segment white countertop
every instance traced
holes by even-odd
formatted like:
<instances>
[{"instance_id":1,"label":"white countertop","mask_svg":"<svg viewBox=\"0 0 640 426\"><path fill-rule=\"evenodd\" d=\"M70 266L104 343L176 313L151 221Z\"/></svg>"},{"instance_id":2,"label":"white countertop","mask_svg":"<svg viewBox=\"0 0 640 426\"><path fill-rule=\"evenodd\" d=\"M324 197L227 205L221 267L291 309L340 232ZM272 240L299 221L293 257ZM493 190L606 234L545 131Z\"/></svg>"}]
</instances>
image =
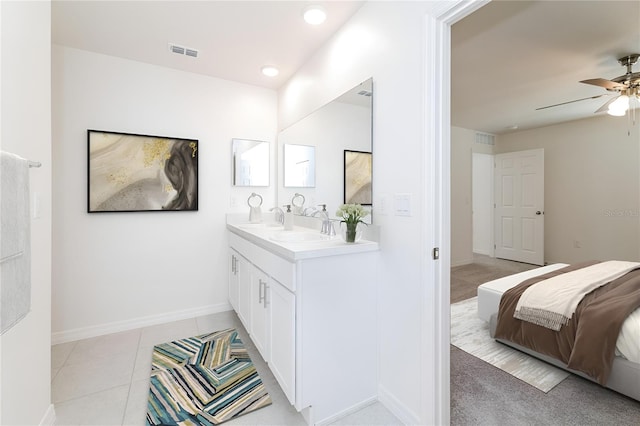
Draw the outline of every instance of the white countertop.
<instances>
[{"instance_id":1,"label":"white countertop","mask_svg":"<svg viewBox=\"0 0 640 426\"><path fill-rule=\"evenodd\" d=\"M283 227L276 224L267 223L263 224L251 224L247 222L234 223L228 220L227 229L231 232L289 261L294 261L329 256L346 255L380 250L376 241L363 240L353 243L345 243L339 234L331 237L323 235L317 230L300 226L295 226L293 231L284 231ZM317 234L323 239L308 241L279 241L278 237L288 237L287 233L302 235L300 234Z\"/></svg>"}]
</instances>

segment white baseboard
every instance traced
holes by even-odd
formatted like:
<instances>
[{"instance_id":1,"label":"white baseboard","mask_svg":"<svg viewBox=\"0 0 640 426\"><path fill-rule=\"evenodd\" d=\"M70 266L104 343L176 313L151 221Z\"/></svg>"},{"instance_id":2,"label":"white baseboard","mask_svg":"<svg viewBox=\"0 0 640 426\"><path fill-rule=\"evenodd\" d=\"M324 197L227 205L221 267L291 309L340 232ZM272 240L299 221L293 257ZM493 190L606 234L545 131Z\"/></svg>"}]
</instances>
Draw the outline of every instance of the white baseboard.
<instances>
[{"instance_id":1,"label":"white baseboard","mask_svg":"<svg viewBox=\"0 0 640 426\"><path fill-rule=\"evenodd\" d=\"M41 426L51 426L55 425L56 418L54 405L50 404L47 410L39 424Z\"/></svg>"},{"instance_id":2,"label":"white baseboard","mask_svg":"<svg viewBox=\"0 0 640 426\"><path fill-rule=\"evenodd\" d=\"M378 388L378 400L394 415L405 425L416 425L421 424L419 416L400 401L383 386L379 385Z\"/></svg>"},{"instance_id":3,"label":"white baseboard","mask_svg":"<svg viewBox=\"0 0 640 426\"><path fill-rule=\"evenodd\" d=\"M361 410L368 406L373 404L377 401L377 397L373 396L340 412L325 419L316 422L315 425L321 426L330 424L351 414Z\"/></svg>"},{"instance_id":4,"label":"white baseboard","mask_svg":"<svg viewBox=\"0 0 640 426\"><path fill-rule=\"evenodd\" d=\"M211 305L190 309L170 312L127 320L108 323L95 326L86 327L52 333L51 340L52 345L74 341L114 333L170 322L223 312L232 310L230 303L220 303L222 304Z\"/></svg>"},{"instance_id":5,"label":"white baseboard","mask_svg":"<svg viewBox=\"0 0 640 426\"><path fill-rule=\"evenodd\" d=\"M452 259L450 266L452 267L461 266L474 263L473 262L473 259L467 259L469 260L465 260L453 261Z\"/></svg>"}]
</instances>

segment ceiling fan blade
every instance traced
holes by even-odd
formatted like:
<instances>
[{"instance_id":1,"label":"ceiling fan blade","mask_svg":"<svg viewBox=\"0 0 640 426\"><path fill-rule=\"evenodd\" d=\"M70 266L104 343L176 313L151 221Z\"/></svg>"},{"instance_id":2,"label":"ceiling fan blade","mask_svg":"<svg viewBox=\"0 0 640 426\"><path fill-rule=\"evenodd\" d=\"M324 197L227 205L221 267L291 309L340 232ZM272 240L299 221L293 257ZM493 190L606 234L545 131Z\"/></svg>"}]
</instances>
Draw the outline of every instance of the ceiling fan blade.
<instances>
[{"instance_id":1,"label":"ceiling fan blade","mask_svg":"<svg viewBox=\"0 0 640 426\"><path fill-rule=\"evenodd\" d=\"M597 79L592 79L580 81L580 83L590 84L604 88L610 90L622 89L626 89L626 85L613 81L600 78L595 78Z\"/></svg>"},{"instance_id":2,"label":"ceiling fan blade","mask_svg":"<svg viewBox=\"0 0 640 426\"><path fill-rule=\"evenodd\" d=\"M610 99L603 105L597 110L593 113L597 113L602 112L608 110L609 105L615 101L620 96L616 96Z\"/></svg>"},{"instance_id":3,"label":"ceiling fan blade","mask_svg":"<svg viewBox=\"0 0 640 426\"><path fill-rule=\"evenodd\" d=\"M637 73L630 73L611 79L611 81L622 84L624 84L624 82L630 82L631 85L640 81L640 72L635 72Z\"/></svg>"},{"instance_id":4,"label":"ceiling fan blade","mask_svg":"<svg viewBox=\"0 0 640 426\"><path fill-rule=\"evenodd\" d=\"M599 94L601 95L597 95L589 97L579 99L565 102L547 106L536 108L536 110L541 110L549 108L555 107L572 103L591 99L595 99L599 98L603 96L608 96L608 94Z\"/></svg>"}]
</instances>

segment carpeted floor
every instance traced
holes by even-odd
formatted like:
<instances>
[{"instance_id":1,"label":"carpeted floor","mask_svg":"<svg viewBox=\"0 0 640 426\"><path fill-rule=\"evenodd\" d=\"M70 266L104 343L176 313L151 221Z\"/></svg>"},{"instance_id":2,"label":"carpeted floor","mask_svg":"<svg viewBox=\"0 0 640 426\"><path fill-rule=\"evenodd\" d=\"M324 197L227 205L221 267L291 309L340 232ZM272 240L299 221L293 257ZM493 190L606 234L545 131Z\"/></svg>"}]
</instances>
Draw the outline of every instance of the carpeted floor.
<instances>
[{"instance_id":1,"label":"carpeted floor","mask_svg":"<svg viewBox=\"0 0 640 426\"><path fill-rule=\"evenodd\" d=\"M533 265L476 255L472 264L464 265L451 268L451 303L456 303L477 296L477 287L482 284L499 278L520 272L536 268L536 265Z\"/></svg>"},{"instance_id":2,"label":"carpeted floor","mask_svg":"<svg viewBox=\"0 0 640 426\"><path fill-rule=\"evenodd\" d=\"M548 392L562 381L568 377L569 373L540 360L498 342L491 338L488 323L477 317L477 296L469 299L451 305L451 344L464 351L512 375L544 392Z\"/></svg>"},{"instance_id":3,"label":"carpeted floor","mask_svg":"<svg viewBox=\"0 0 640 426\"><path fill-rule=\"evenodd\" d=\"M640 402L631 399L574 375L570 376L546 394L452 345L451 349L451 425L507 425L511 426L526 425L640 425ZM453 303L476 296L477 286L493 279L534 268L536 266L478 256L473 264L451 268L451 299Z\"/></svg>"}]
</instances>

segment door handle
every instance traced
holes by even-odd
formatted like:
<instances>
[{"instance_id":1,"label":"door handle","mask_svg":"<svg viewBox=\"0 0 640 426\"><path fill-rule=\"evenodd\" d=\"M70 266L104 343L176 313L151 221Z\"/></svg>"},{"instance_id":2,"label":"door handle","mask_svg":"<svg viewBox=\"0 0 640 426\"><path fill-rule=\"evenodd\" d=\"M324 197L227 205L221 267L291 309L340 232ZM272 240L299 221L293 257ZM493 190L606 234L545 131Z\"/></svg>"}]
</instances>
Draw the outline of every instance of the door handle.
<instances>
[{"instance_id":1,"label":"door handle","mask_svg":"<svg viewBox=\"0 0 640 426\"><path fill-rule=\"evenodd\" d=\"M536 214L537 215L541 215L544 213L540 211L536 211L535 215Z\"/></svg>"}]
</instances>

